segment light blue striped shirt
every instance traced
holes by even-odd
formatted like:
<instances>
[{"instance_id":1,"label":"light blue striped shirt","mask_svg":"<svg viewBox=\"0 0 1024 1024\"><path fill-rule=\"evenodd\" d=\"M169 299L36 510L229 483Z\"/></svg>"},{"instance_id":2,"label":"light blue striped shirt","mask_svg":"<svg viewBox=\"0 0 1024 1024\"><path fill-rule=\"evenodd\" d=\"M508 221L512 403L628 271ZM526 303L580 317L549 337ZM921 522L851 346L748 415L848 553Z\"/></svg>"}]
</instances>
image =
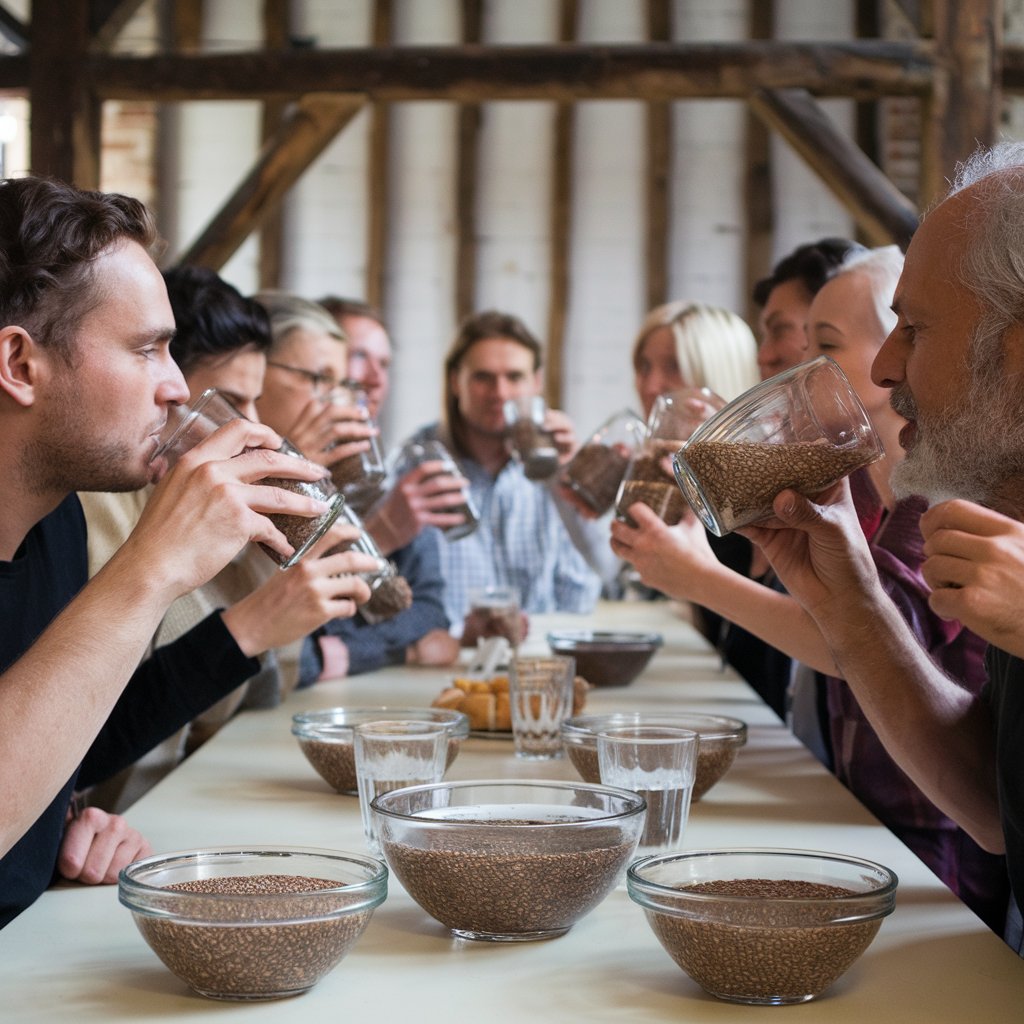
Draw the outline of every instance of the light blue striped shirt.
<instances>
[{"instance_id":1,"label":"light blue striped shirt","mask_svg":"<svg viewBox=\"0 0 1024 1024\"><path fill-rule=\"evenodd\" d=\"M469 591L487 586L514 586L519 593L521 609L529 614L556 611L587 613L593 610L601 589L601 581L575 546L563 522L553 496L546 485L526 479L518 462L510 459L494 478L479 463L451 452L470 484L470 494L480 514L480 526L470 535L449 543L440 531L436 531L445 586L445 608L454 630L458 630L469 608ZM438 439L437 423L419 430L412 440Z\"/></svg>"}]
</instances>

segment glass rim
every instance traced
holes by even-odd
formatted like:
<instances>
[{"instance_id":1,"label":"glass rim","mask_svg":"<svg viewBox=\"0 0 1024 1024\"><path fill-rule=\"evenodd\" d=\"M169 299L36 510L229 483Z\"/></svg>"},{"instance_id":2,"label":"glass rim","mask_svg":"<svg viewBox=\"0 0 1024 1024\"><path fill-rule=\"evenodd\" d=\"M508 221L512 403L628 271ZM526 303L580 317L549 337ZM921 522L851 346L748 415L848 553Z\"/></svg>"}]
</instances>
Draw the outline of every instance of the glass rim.
<instances>
[{"instance_id":1,"label":"glass rim","mask_svg":"<svg viewBox=\"0 0 1024 1024\"><path fill-rule=\"evenodd\" d=\"M182 420L167 439L159 444L151 458L151 462L164 455L165 453L196 420L215 395L221 394L219 389L213 387L205 389L191 404L188 411ZM244 418L241 413L238 413L239 418ZM224 401L228 401L225 397Z\"/></svg>"},{"instance_id":2,"label":"glass rim","mask_svg":"<svg viewBox=\"0 0 1024 1024\"><path fill-rule=\"evenodd\" d=\"M642 725L630 726L626 725L599 731L594 734L600 744L601 740L609 740L616 742L621 740L642 745L654 745L662 743L678 743L682 741L692 744L700 740L700 733L694 730L679 727L650 725ZM657 733L661 734L648 736L636 735L644 732Z\"/></svg>"}]
</instances>

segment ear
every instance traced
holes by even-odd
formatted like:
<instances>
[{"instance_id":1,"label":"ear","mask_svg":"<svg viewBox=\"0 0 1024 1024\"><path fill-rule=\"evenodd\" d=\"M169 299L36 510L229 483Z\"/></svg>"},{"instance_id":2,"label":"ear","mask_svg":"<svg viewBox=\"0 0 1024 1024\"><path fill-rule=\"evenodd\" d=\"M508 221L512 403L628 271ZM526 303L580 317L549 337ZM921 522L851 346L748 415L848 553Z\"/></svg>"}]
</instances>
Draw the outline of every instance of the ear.
<instances>
[{"instance_id":1,"label":"ear","mask_svg":"<svg viewBox=\"0 0 1024 1024\"><path fill-rule=\"evenodd\" d=\"M35 397L35 390L41 375L41 352L31 336L23 329L17 326L8 326L0 329L0 391L10 396L17 404L27 407L33 404Z\"/></svg>"}]
</instances>

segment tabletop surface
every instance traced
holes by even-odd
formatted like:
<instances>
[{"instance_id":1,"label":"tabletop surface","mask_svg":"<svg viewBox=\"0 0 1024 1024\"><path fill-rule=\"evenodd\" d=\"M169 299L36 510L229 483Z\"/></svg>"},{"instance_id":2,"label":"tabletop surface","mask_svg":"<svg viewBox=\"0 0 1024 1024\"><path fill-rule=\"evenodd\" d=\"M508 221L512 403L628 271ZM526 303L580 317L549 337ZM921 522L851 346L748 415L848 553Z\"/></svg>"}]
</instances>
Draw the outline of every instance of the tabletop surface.
<instances>
[{"instance_id":1,"label":"tabletop surface","mask_svg":"<svg viewBox=\"0 0 1024 1024\"><path fill-rule=\"evenodd\" d=\"M777 1013L799 1021L857 1022L1018 1021L1024 1018L1024 964L808 754L745 683L720 666L717 657L667 602L602 604L592 617L535 616L527 646L540 652L547 628L570 626L659 630L666 643L631 686L591 690L587 711L677 709L733 715L749 723L749 739L728 775L692 808L683 847L776 846L824 850L866 857L891 867L900 878L896 907L863 957L818 1001L781 1010L723 1003L708 996L671 961L622 886L558 940L504 944L456 940L413 902L392 875L388 895L349 955L313 989L299 997L263 1003L222 1003L198 997L166 970L142 939L113 887L54 888L0 933L0 1021L20 1021L291 1021L553 1021L743 1021ZM426 705L441 690L452 671L399 668L327 683L294 694L278 709L244 712L127 812L157 851L246 843L310 845L365 853L357 800L332 792L306 761L289 729L292 713L337 705ZM469 739L449 771L449 778L577 778L569 761L517 761L507 739Z\"/></svg>"}]
</instances>

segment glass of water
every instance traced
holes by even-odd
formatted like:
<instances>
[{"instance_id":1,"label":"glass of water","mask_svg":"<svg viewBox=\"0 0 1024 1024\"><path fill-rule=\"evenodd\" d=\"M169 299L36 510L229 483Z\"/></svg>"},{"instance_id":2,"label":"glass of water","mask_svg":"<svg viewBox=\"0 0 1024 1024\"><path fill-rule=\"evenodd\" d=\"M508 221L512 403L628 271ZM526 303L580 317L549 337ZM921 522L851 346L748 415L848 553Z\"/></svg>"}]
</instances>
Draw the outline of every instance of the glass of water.
<instances>
[{"instance_id":1,"label":"glass of water","mask_svg":"<svg viewBox=\"0 0 1024 1024\"><path fill-rule=\"evenodd\" d=\"M441 781L446 767L448 744L448 726L441 722L380 720L357 725L354 731L354 749L356 776L364 834L370 850L379 856L381 852L374 828L370 805L372 800L380 794L404 787Z\"/></svg>"},{"instance_id":2,"label":"glass of water","mask_svg":"<svg viewBox=\"0 0 1024 1024\"><path fill-rule=\"evenodd\" d=\"M646 855L679 847L688 817L696 770L699 734L692 730L659 726L631 726L604 731L597 736L598 759L602 784L633 790L647 800L647 816L637 854Z\"/></svg>"}]
</instances>

